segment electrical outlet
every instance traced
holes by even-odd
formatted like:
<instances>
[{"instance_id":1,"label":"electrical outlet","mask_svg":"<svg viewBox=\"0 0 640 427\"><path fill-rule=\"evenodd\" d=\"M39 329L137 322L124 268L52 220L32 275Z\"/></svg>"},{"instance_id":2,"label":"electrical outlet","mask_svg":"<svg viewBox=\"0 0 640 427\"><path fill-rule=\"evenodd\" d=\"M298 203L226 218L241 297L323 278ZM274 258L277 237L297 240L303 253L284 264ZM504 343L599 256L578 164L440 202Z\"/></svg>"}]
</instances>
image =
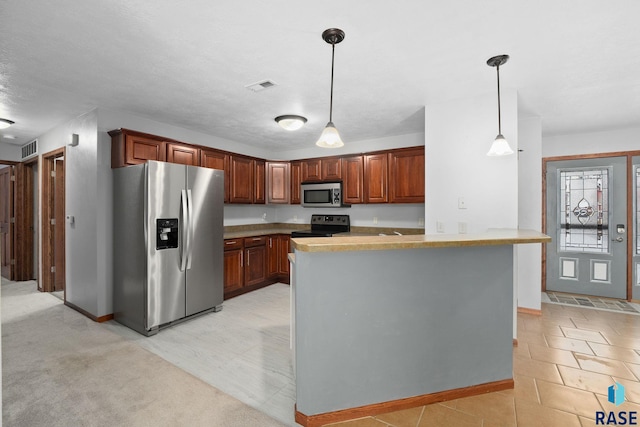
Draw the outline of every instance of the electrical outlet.
<instances>
[{"instance_id":1,"label":"electrical outlet","mask_svg":"<svg viewBox=\"0 0 640 427\"><path fill-rule=\"evenodd\" d=\"M373 224L378 224L378 217L373 217Z\"/></svg>"},{"instance_id":2,"label":"electrical outlet","mask_svg":"<svg viewBox=\"0 0 640 427\"><path fill-rule=\"evenodd\" d=\"M294 215L293 217L293 221L296 222L297 222L298 218L297 215Z\"/></svg>"},{"instance_id":3,"label":"electrical outlet","mask_svg":"<svg viewBox=\"0 0 640 427\"><path fill-rule=\"evenodd\" d=\"M458 230L459 234L466 234L468 225L467 222L458 222Z\"/></svg>"},{"instance_id":4,"label":"electrical outlet","mask_svg":"<svg viewBox=\"0 0 640 427\"><path fill-rule=\"evenodd\" d=\"M444 233L445 231L445 225L443 222L439 221L437 221L436 224L436 231L439 233Z\"/></svg>"},{"instance_id":5,"label":"electrical outlet","mask_svg":"<svg viewBox=\"0 0 640 427\"><path fill-rule=\"evenodd\" d=\"M418 218L418 226L423 226L425 225L424 218Z\"/></svg>"}]
</instances>

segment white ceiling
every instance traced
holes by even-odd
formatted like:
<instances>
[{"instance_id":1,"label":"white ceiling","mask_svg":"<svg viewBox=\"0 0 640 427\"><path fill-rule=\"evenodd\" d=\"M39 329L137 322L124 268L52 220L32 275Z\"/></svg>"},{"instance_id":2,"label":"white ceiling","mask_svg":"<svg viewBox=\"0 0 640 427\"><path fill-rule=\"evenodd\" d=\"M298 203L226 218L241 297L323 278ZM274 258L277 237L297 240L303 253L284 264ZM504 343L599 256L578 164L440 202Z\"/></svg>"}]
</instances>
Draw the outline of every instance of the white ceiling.
<instances>
[{"instance_id":1,"label":"white ceiling","mask_svg":"<svg viewBox=\"0 0 640 427\"><path fill-rule=\"evenodd\" d=\"M345 142L424 131L423 105L496 92L495 69L485 65L488 57L508 53L512 59L500 69L502 87L517 89L523 114L542 117L544 135L580 132L640 125L640 2L633 0L604 1L600 0L464 0L460 1L380 0L315 1L305 0L108 0L4 0L0 2L0 115L17 123L0 134L16 135L16 140L0 139L1 143L23 144L65 121L97 107L130 112L135 115L272 150L303 148L314 143L328 120L331 55L331 47L320 38L325 28L338 27L346 32L345 41L336 46L334 101L334 121ZM272 120L281 114L301 114L309 119L305 127L295 133L282 130ZM244 86L269 78L279 85L261 92L252 92Z\"/></svg>"}]
</instances>

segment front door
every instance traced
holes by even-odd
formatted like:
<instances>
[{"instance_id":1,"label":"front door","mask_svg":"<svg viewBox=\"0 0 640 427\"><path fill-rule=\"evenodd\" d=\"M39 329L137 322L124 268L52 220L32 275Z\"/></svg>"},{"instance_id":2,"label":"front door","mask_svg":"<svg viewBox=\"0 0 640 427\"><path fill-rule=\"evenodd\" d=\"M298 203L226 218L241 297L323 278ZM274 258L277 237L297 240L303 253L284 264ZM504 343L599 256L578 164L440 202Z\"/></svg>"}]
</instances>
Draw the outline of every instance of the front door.
<instances>
[{"instance_id":1,"label":"front door","mask_svg":"<svg viewBox=\"0 0 640 427\"><path fill-rule=\"evenodd\" d=\"M546 197L547 234L554 239L547 247L546 289L552 291L627 299L627 229L626 225L627 205L627 175L626 156L605 158L553 161L547 162Z\"/></svg>"}]
</instances>

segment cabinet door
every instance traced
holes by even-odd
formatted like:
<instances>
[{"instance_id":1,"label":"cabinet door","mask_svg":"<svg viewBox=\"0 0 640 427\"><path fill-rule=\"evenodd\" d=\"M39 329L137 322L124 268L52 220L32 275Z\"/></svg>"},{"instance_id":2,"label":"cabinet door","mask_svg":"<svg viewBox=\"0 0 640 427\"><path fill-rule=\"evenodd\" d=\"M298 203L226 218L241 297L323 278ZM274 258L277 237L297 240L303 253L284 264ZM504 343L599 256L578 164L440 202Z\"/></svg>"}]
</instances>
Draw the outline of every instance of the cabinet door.
<instances>
[{"instance_id":1,"label":"cabinet door","mask_svg":"<svg viewBox=\"0 0 640 427\"><path fill-rule=\"evenodd\" d=\"M364 202L364 164L362 155L361 155L342 158L343 190L343 202L347 204L356 204Z\"/></svg>"},{"instance_id":2,"label":"cabinet door","mask_svg":"<svg viewBox=\"0 0 640 427\"><path fill-rule=\"evenodd\" d=\"M327 181L338 181L342 179L341 167L342 163L340 158L336 157L329 157L325 158L322 158L321 162L322 172L322 180Z\"/></svg>"},{"instance_id":3,"label":"cabinet door","mask_svg":"<svg viewBox=\"0 0 640 427\"><path fill-rule=\"evenodd\" d=\"M204 167L221 170L225 171L225 183L224 181L225 193L224 202L229 203L229 155L215 150L205 149L200 149L200 165Z\"/></svg>"},{"instance_id":4,"label":"cabinet door","mask_svg":"<svg viewBox=\"0 0 640 427\"><path fill-rule=\"evenodd\" d=\"M229 197L229 203L237 203L252 204L254 197L254 165L253 160L247 157L232 155L230 156Z\"/></svg>"},{"instance_id":5,"label":"cabinet door","mask_svg":"<svg viewBox=\"0 0 640 427\"><path fill-rule=\"evenodd\" d=\"M425 199L425 156L424 147L401 150L395 150L389 153L389 202L394 203L423 203Z\"/></svg>"},{"instance_id":6,"label":"cabinet door","mask_svg":"<svg viewBox=\"0 0 640 427\"><path fill-rule=\"evenodd\" d=\"M384 203L388 202L388 160L387 153L382 153L378 154L364 155L364 178L365 200L366 203Z\"/></svg>"},{"instance_id":7,"label":"cabinet door","mask_svg":"<svg viewBox=\"0 0 640 427\"><path fill-rule=\"evenodd\" d=\"M265 198L265 160L254 160L254 192L253 203L258 204L264 204L266 199Z\"/></svg>"},{"instance_id":8,"label":"cabinet door","mask_svg":"<svg viewBox=\"0 0 640 427\"><path fill-rule=\"evenodd\" d=\"M285 204L289 203L290 182L290 168L288 162L267 162L266 167L267 204Z\"/></svg>"},{"instance_id":9,"label":"cabinet door","mask_svg":"<svg viewBox=\"0 0 640 427\"><path fill-rule=\"evenodd\" d=\"M196 147L188 145L176 143L167 143L167 161L172 163L176 163L193 166L200 166L200 149Z\"/></svg>"},{"instance_id":10,"label":"cabinet door","mask_svg":"<svg viewBox=\"0 0 640 427\"><path fill-rule=\"evenodd\" d=\"M245 270L245 286L260 284L266 280L266 246L254 246L256 247L245 248L245 255L246 263Z\"/></svg>"},{"instance_id":11,"label":"cabinet door","mask_svg":"<svg viewBox=\"0 0 640 427\"><path fill-rule=\"evenodd\" d=\"M302 177L301 170L302 166L300 161L292 161L290 165L291 171L291 179L290 202L292 204L301 204L301 187Z\"/></svg>"},{"instance_id":12,"label":"cabinet door","mask_svg":"<svg viewBox=\"0 0 640 427\"><path fill-rule=\"evenodd\" d=\"M227 293L242 288L244 284L244 253L243 249L235 249L233 250L228 250L224 251L224 292Z\"/></svg>"},{"instance_id":13,"label":"cabinet door","mask_svg":"<svg viewBox=\"0 0 640 427\"><path fill-rule=\"evenodd\" d=\"M287 276L288 280L289 272L289 264L288 255L290 251L290 235L279 235L279 249L278 247L279 254L279 274Z\"/></svg>"},{"instance_id":14,"label":"cabinet door","mask_svg":"<svg viewBox=\"0 0 640 427\"><path fill-rule=\"evenodd\" d=\"M125 163L131 165L143 163L149 160L166 161L166 145L164 141L148 138L143 136L131 135L125 135Z\"/></svg>"},{"instance_id":15,"label":"cabinet door","mask_svg":"<svg viewBox=\"0 0 640 427\"><path fill-rule=\"evenodd\" d=\"M317 181L322 181L322 163L321 159L310 159L301 161L302 171L302 182Z\"/></svg>"},{"instance_id":16,"label":"cabinet door","mask_svg":"<svg viewBox=\"0 0 640 427\"><path fill-rule=\"evenodd\" d=\"M268 236L267 247L267 262L268 266L267 271L267 277L272 278L279 274L279 245L280 241L278 235L272 235Z\"/></svg>"}]
</instances>

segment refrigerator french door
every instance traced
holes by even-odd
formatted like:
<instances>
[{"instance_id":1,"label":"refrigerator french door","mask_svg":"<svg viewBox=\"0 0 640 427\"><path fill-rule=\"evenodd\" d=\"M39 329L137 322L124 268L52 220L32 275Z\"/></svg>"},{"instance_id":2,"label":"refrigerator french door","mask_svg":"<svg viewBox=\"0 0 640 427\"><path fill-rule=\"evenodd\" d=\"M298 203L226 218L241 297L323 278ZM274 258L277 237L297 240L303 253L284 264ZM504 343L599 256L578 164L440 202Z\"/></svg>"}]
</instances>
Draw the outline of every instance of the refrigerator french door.
<instances>
[{"instance_id":1,"label":"refrigerator french door","mask_svg":"<svg viewBox=\"0 0 640 427\"><path fill-rule=\"evenodd\" d=\"M223 224L224 172L218 170L160 162L150 161L144 164L114 169L114 319L145 335L155 334L160 328L196 315L220 310L223 299Z\"/></svg>"}]
</instances>

